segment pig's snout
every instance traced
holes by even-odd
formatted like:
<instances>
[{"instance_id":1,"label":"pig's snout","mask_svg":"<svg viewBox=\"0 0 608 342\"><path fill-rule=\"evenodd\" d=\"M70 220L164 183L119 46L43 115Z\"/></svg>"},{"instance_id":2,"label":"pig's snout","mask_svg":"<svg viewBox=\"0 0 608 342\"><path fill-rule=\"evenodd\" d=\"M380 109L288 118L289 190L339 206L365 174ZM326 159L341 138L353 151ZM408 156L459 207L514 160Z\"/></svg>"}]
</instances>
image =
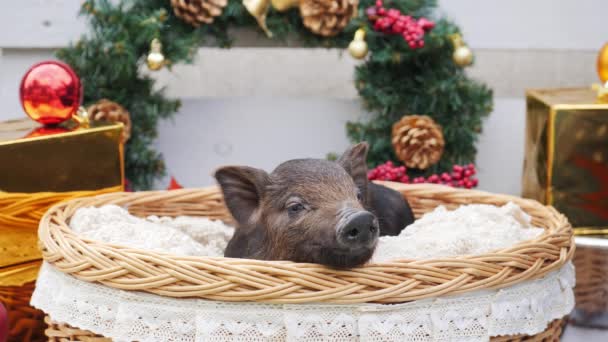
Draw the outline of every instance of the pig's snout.
<instances>
[{"instance_id":1,"label":"pig's snout","mask_svg":"<svg viewBox=\"0 0 608 342\"><path fill-rule=\"evenodd\" d=\"M378 239L379 233L379 224L377 218L372 214L366 211L362 211L351 216L346 223L337 230L337 239L340 244L346 247L356 248L359 247L370 247L374 246Z\"/></svg>"}]
</instances>

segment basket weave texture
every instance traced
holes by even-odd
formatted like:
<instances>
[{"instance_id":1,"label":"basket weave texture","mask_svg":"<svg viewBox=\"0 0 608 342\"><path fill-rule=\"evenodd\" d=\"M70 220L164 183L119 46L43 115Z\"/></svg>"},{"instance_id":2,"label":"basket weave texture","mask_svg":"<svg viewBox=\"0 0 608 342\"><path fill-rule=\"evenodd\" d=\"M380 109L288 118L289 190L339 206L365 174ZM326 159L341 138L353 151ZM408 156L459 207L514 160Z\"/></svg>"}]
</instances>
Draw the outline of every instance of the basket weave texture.
<instances>
[{"instance_id":1,"label":"basket weave texture","mask_svg":"<svg viewBox=\"0 0 608 342\"><path fill-rule=\"evenodd\" d=\"M130 193L117 193L73 200L54 206L41 220L39 234L44 259L59 270L85 281L96 282L118 289L144 291L168 297L195 297L213 300L240 302L249 301L276 303L396 303L490 288L501 288L539 277L560 267L573 257L574 249L572 229L566 218L551 207L544 206L535 201L515 197L427 184L409 185L388 182L384 184L399 191L407 197L416 216L432 210L439 205L454 208L463 204L480 203L501 205L511 201L519 205L531 216L534 225L544 228L545 232L537 238L493 253L465 257L423 260L404 260L373 264L350 270L337 270L314 264L223 258L177 256L107 244L78 237L68 226L69 219L78 208L111 204L126 206L134 215L201 216L232 222L218 187L167 191Z\"/></svg>"},{"instance_id":2,"label":"basket weave texture","mask_svg":"<svg viewBox=\"0 0 608 342\"><path fill-rule=\"evenodd\" d=\"M582 246L577 249L573 260L576 272L576 286L574 290L576 302L576 309L581 310L587 314L596 314L604 312L608 312L608 250Z\"/></svg>"},{"instance_id":3,"label":"basket weave texture","mask_svg":"<svg viewBox=\"0 0 608 342\"><path fill-rule=\"evenodd\" d=\"M48 327L45 332L49 342L83 341L84 342L111 342L112 340L89 331L76 328L64 323L59 323L54 321L47 315L44 320Z\"/></svg>"},{"instance_id":4,"label":"basket weave texture","mask_svg":"<svg viewBox=\"0 0 608 342\"><path fill-rule=\"evenodd\" d=\"M45 313L30 306L29 303L35 285L34 282L29 282L20 286L0 286L0 301L6 308L8 313L9 329L9 333L8 342L32 342L45 341L44 330L46 327L43 321L44 314Z\"/></svg>"}]
</instances>

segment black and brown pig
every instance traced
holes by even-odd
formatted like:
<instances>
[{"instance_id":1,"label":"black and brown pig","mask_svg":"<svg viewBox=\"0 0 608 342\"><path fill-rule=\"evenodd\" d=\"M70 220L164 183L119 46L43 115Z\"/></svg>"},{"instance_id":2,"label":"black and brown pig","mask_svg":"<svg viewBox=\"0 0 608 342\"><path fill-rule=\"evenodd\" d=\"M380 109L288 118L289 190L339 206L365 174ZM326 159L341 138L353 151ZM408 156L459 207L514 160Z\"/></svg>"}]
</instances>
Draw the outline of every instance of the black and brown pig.
<instances>
[{"instance_id":1,"label":"black and brown pig","mask_svg":"<svg viewBox=\"0 0 608 342\"><path fill-rule=\"evenodd\" d=\"M215 177L220 185L228 208L237 223L237 228L225 251L226 257L318 263L337 268L348 268L362 265L370 259L376 246L379 235L397 235L402 229L413 221L412 211L401 194L391 189L368 182L366 160L368 143L360 143L350 148L335 162L319 159L297 159L281 163L270 175L263 170L244 166L227 166L216 170Z\"/></svg>"}]
</instances>

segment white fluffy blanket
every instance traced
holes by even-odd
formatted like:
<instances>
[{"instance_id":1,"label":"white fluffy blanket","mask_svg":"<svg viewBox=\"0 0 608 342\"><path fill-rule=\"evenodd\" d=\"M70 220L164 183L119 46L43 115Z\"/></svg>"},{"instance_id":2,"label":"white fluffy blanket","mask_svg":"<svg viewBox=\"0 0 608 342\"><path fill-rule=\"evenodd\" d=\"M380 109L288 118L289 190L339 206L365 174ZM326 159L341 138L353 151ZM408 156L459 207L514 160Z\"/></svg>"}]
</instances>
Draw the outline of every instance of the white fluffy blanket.
<instances>
[{"instance_id":1,"label":"white fluffy blanket","mask_svg":"<svg viewBox=\"0 0 608 342\"><path fill-rule=\"evenodd\" d=\"M404 230L399 236L389 237L381 237L372 261L380 262L395 259L423 259L463 255L480 254L511 246L519 242L535 238L542 233L543 229L532 227L530 217L515 204L509 203L501 207L489 205L467 205L451 211L441 206L426 214ZM144 219L130 215L125 209L114 205L108 205L98 208L82 208L77 210L70 223L71 228L83 237L119 245L181 255L223 256L223 252L235 229L220 222L204 218L190 217L171 218L151 216Z\"/></svg>"}]
</instances>

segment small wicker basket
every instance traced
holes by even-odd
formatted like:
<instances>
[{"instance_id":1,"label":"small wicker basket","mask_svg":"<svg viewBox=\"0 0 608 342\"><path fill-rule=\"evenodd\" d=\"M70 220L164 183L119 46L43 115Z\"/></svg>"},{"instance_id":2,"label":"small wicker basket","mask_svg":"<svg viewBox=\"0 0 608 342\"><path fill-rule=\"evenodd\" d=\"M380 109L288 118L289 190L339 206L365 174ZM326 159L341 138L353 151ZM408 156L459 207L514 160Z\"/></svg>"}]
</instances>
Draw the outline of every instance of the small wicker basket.
<instances>
[{"instance_id":1,"label":"small wicker basket","mask_svg":"<svg viewBox=\"0 0 608 342\"><path fill-rule=\"evenodd\" d=\"M576 300L576 304L575 309L571 317L574 324L596 328L608 329L608 239L604 236L576 236L577 249L573 260L576 271L576 286L574 291Z\"/></svg>"},{"instance_id":2,"label":"small wicker basket","mask_svg":"<svg viewBox=\"0 0 608 342\"><path fill-rule=\"evenodd\" d=\"M8 341L30 342L45 341L44 331L46 327L43 321L44 316L44 312L31 307L29 303L34 287L34 282L29 282L20 286L0 286L0 301L6 308L8 312L8 319L10 324Z\"/></svg>"},{"instance_id":3,"label":"small wicker basket","mask_svg":"<svg viewBox=\"0 0 608 342\"><path fill-rule=\"evenodd\" d=\"M544 228L545 232L539 237L496 252L480 255L428 260L402 260L373 264L350 270L335 270L318 265L288 262L205 257L182 257L112 245L79 237L68 226L70 218L78 208L111 204L124 206L134 215L201 216L232 222L219 191L216 187L155 192L117 193L68 201L51 208L41 220L39 234L44 259L57 269L84 281L95 282L118 289L143 291L170 297L190 297L222 301L282 303L399 303L478 290L503 288L528 280L538 278L560 267L573 258L574 248L572 229L566 218L551 207L544 206L536 201L478 191L464 190L429 184L409 185L394 183L383 183L406 196L417 218L441 204L452 209L464 204L479 203L501 205L510 201L516 203L530 215L534 225ZM562 320L556 320L543 332L536 336L516 336L492 338L497 341L558 341L562 326ZM95 336L63 324L52 323L47 335L54 340L69 339L66 335Z\"/></svg>"}]
</instances>

